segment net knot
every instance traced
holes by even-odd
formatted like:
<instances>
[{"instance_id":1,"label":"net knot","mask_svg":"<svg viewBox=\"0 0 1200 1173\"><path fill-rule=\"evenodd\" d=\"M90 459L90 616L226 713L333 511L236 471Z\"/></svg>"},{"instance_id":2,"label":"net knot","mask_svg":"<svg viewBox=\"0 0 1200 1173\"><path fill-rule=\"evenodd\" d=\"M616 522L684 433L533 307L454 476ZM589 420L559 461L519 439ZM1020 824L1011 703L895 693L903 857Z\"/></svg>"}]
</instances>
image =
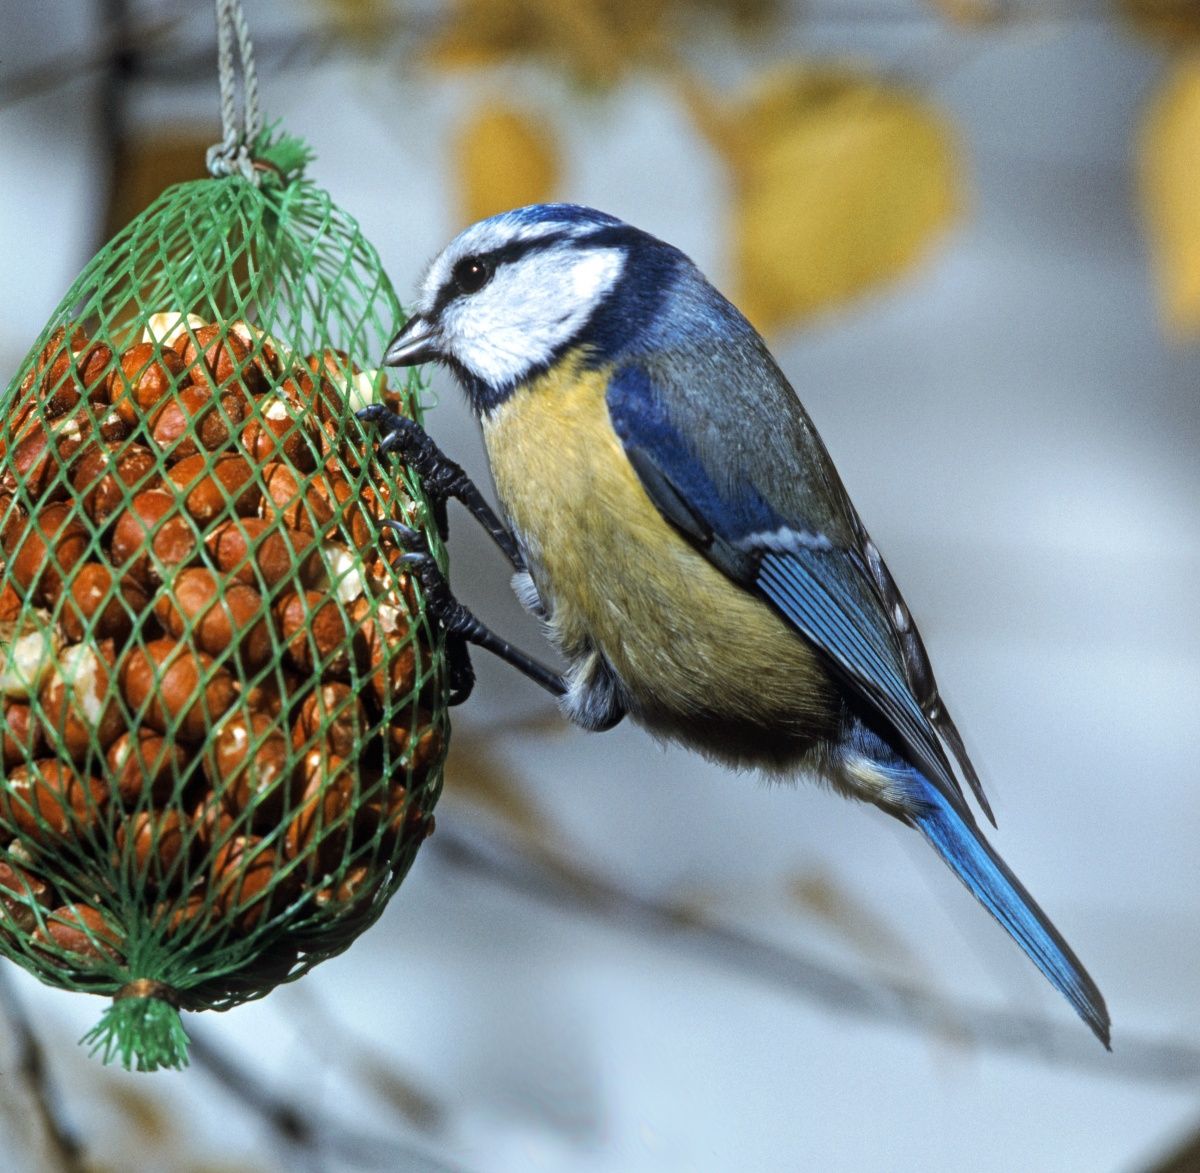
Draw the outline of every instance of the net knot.
<instances>
[{"instance_id":1,"label":"net knot","mask_svg":"<svg viewBox=\"0 0 1200 1173\"><path fill-rule=\"evenodd\" d=\"M113 1002L131 998L155 999L177 1009L181 1003L178 991L164 983L153 979L139 978L129 982L113 995Z\"/></svg>"}]
</instances>

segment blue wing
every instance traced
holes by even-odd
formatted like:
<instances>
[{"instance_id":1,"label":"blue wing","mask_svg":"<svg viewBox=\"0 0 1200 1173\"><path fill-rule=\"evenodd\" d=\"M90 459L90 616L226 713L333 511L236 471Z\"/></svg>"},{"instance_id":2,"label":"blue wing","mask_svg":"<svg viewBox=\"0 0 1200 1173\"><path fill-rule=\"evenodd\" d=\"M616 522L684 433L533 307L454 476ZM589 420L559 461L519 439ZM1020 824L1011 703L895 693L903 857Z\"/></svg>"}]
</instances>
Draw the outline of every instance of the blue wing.
<instances>
[{"instance_id":1,"label":"blue wing","mask_svg":"<svg viewBox=\"0 0 1200 1173\"><path fill-rule=\"evenodd\" d=\"M888 612L863 546L841 526L831 525L833 536L767 498L750 475L740 475L736 465L746 460L737 435L725 435L723 448L728 457L722 468L700 454L689 434L703 431L702 421L690 420L688 431L672 415L663 386L643 364L630 363L613 374L607 395L610 419L642 484L660 511L730 578L764 597L819 651L851 701L898 738L907 758L959 806L962 793L928 715L914 694L906 667L905 638ZM845 495L830 468L836 491Z\"/></svg>"},{"instance_id":2,"label":"blue wing","mask_svg":"<svg viewBox=\"0 0 1200 1173\"><path fill-rule=\"evenodd\" d=\"M638 363L617 370L606 397L613 426L646 491L663 514L734 581L767 599L818 651L864 721L858 728L872 762L889 773L909 802L902 816L924 834L942 858L1068 1000L1107 1048L1111 1025L1102 994L1063 938L985 839L968 809L938 737L940 732L958 762L966 763L957 731L941 706L923 646L885 566L852 509L820 443L792 420L789 454L764 439L748 460L745 445L756 440L725 404L709 410L701 397L688 399ZM795 464L796 491L785 491L786 472ZM967 764L963 772L982 799L978 782ZM772 406L787 411L778 397Z\"/></svg>"}]
</instances>

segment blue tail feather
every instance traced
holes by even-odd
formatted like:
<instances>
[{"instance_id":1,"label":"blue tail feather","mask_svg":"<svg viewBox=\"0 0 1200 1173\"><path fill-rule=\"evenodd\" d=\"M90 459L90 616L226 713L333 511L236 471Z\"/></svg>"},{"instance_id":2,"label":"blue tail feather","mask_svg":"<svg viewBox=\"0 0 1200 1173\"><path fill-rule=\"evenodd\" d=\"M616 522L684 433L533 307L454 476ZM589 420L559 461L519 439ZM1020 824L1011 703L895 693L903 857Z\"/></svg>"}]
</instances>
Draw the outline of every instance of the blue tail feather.
<instances>
[{"instance_id":1,"label":"blue tail feather","mask_svg":"<svg viewBox=\"0 0 1200 1173\"><path fill-rule=\"evenodd\" d=\"M1066 998L1106 1048L1110 1049L1110 1020L1102 994L1069 946L968 816L960 812L945 795L914 771L911 776L909 820L922 832L949 867L1022 948L1044 975Z\"/></svg>"}]
</instances>

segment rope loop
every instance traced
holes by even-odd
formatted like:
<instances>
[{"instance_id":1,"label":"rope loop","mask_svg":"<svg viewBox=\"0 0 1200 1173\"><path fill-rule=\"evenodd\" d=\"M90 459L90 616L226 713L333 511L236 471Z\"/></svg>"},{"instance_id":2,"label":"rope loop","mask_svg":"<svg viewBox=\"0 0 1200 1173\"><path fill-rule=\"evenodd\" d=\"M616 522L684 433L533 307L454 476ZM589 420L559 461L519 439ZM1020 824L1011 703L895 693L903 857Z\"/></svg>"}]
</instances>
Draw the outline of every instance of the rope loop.
<instances>
[{"instance_id":1,"label":"rope loop","mask_svg":"<svg viewBox=\"0 0 1200 1173\"><path fill-rule=\"evenodd\" d=\"M206 157L207 170L215 177L238 175L257 185L261 175L250 153L250 146L262 132L263 120L259 104L257 77L251 40L241 0L215 0L218 38L218 69L223 139L209 148ZM239 68L241 105L239 110L238 72ZM235 41L238 59L236 68L234 58Z\"/></svg>"}]
</instances>

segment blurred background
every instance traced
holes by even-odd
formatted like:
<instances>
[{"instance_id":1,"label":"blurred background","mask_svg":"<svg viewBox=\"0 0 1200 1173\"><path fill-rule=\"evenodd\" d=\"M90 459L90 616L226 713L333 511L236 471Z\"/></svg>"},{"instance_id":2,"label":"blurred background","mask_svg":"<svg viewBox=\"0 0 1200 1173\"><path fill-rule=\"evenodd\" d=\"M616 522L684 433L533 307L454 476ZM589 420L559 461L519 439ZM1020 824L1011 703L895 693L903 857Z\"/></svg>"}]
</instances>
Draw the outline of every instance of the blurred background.
<instances>
[{"instance_id":1,"label":"blurred background","mask_svg":"<svg viewBox=\"0 0 1200 1173\"><path fill-rule=\"evenodd\" d=\"M631 725L592 737L566 727L538 689L480 656L477 694L454 714L453 747L435 833L382 921L345 954L257 1004L191 1019L192 1068L142 1077L100 1067L75 1042L101 1011L100 1000L48 991L11 967L0 973L0 1170L37 1170L1183 1170L1200 1168L1200 799L1200 634L1195 595L1200 545L1200 7L1186 0L246 0L265 110L317 150L310 174L364 225L404 299L439 248L470 219L514 204L559 197L599 206L682 246L766 331L912 607L1001 824L993 840L1084 958L1109 999L1115 1051L1108 1056L915 835L808 785L769 786L658 745ZM13 372L90 253L169 182L197 176L219 132L212 5L188 0L0 2L0 371ZM504 565L473 525L452 517L453 582L485 619L534 650L539 636L510 597ZM476 427L450 380L434 376L427 425L443 446L487 481Z\"/></svg>"}]
</instances>

